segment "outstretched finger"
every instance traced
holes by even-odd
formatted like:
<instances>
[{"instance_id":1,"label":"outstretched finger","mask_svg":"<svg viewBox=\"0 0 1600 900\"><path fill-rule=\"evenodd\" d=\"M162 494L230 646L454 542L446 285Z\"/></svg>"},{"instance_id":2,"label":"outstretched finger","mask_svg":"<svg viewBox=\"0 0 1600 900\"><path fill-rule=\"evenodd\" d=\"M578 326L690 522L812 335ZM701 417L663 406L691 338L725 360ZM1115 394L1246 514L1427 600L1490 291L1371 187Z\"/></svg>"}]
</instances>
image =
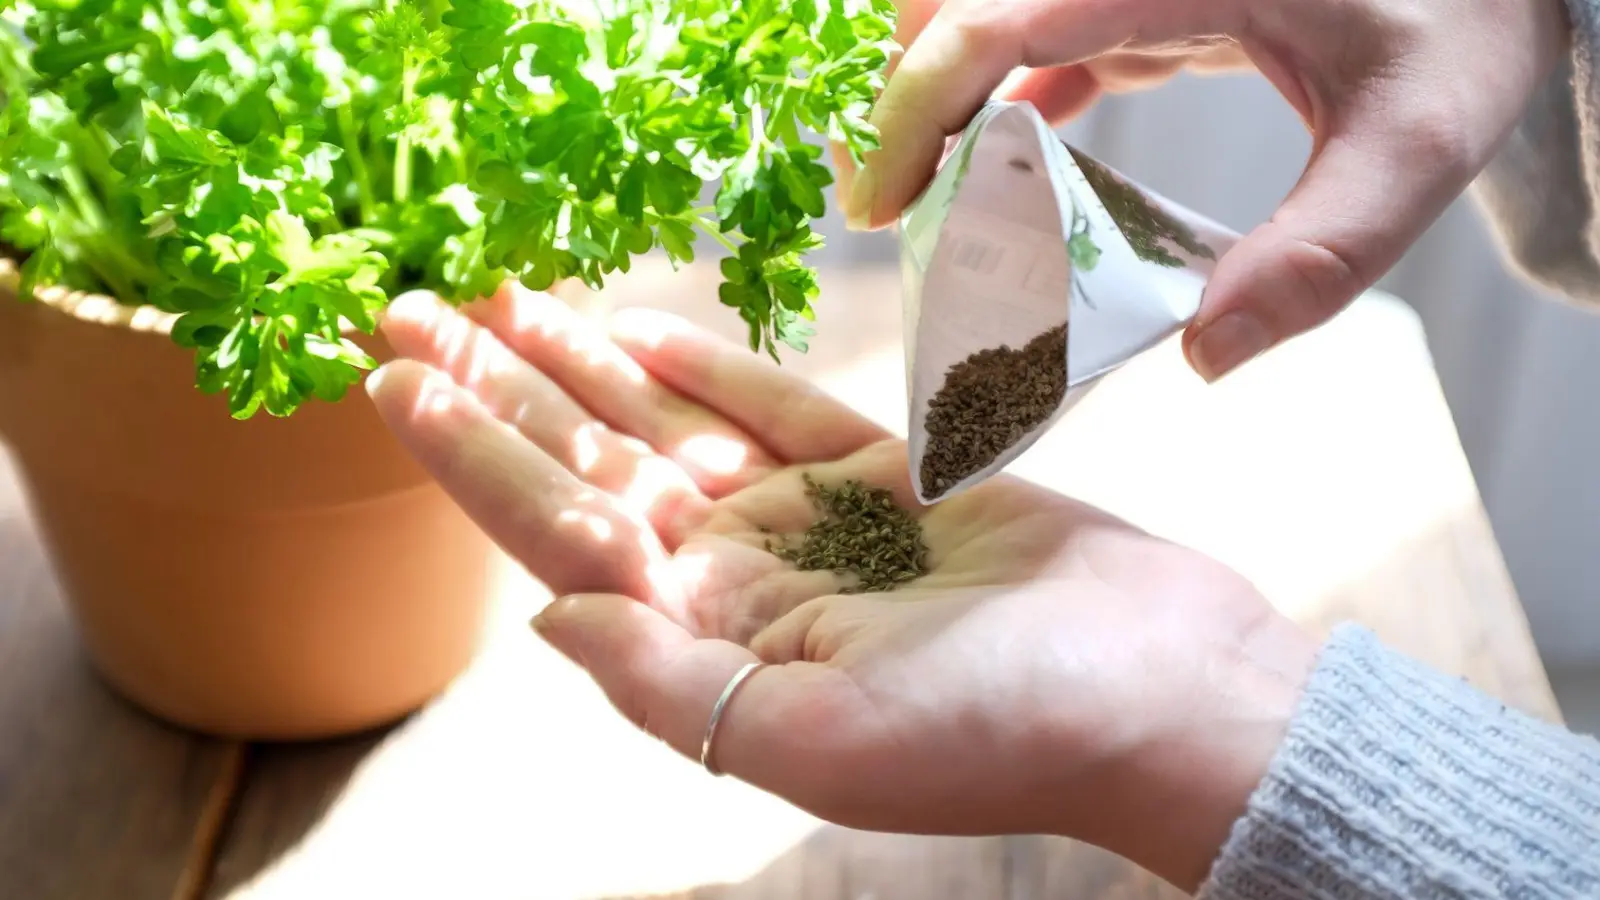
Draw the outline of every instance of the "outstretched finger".
<instances>
[{"instance_id":1,"label":"outstretched finger","mask_svg":"<svg viewBox=\"0 0 1600 900\"><path fill-rule=\"evenodd\" d=\"M533 626L549 643L588 672L616 708L634 724L692 760L699 761L713 709L733 677L758 658L745 647L723 640L699 640L655 611L624 596L593 594L559 598L536 617ZM712 762L717 769L814 811L845 790L838 773L852 771L854 747L860 746L854 724L871 720L857 691L840 671L806 662L764 667L743 680L725 705L712 742Z\"/></svg>"},{"instance_id":2,"label":"outstretched finger","mask_svg":"<svg viewBox=\"0 0 1600 900\"><path fill-rule=\"evenodd\" d=\"M382 327L395 352L448 373L456 383L472 392L493 415L510 425L580 479L616 497L627 508L644 516L671 551L708 515L711 504L680 466L654 452L646 443L608 428L548 377L515 354L493 334L430 293L414 292L399 296L386 311Z\"/></svg>"},{"instance_id":3,"label":"outstretched finger","mask_svg":"<svg viewBox=\"0 0 1600 900\"><path fill-rule=\"evenodd\" d=\"M529 363L555 381L570 396L617 432L638 437L688 472L703 491L714 499L741 489L777 467L765 449L725 418L663 385L611 340L605 331L553 296L513 285L504 295L464 307L468 315L485 327Z\"/></svg>"},{"instance_id":4,"label":"outstretched finger","mask_svg":"<svg viewBox=\"0 0 1600 900\"><path fill-rule=\"evenodd\" d=\"M443 373L415 360L398 359L383 366L367 378L367 387L382 418L401 442L462 508L496 543L557 592L620 591L645 599L679 622L691 622L665 550L647 524L608 495L585 483L489 411L476 396Z\"/></svg>"},{"instance_id":5,"label":"outstretched finger","mask_svg":"<svg viewBox=\"0 0 1600 900\"><path fill-rule=\"evenodd\" d=\"M613 318L612 333L615 341L656 378L675 391L698 402L740 428L777 458L788 464L839 459L890 436L888 432L808 380L765 362L753 353L675 315L642 308L622 310Z\"/></svg>"}]
</instances>

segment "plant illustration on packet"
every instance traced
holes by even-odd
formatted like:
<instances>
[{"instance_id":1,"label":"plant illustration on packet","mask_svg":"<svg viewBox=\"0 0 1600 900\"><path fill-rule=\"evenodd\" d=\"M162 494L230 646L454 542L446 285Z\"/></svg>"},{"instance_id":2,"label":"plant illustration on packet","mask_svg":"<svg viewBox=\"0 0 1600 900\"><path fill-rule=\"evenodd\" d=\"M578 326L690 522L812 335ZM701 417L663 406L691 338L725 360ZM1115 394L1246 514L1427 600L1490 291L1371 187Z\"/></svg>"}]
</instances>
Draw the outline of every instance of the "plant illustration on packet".
<instances>
[{"instance_id":1,"label":"plant illustration on packet","mask_svg":"<svg viewBox=\"0 0 1600 900\"><path fill-rule=\"evenodd\" d=\"M909 413L909 463L919 502L939 502L996 474L1022 454L1106 374L1180 331L1193 317L1215 262L1240 236L1142 186L1061 140L1031 104L991 101L974 118L922 196L900 217L900 239Z\"/></svg>"}]
</instances>

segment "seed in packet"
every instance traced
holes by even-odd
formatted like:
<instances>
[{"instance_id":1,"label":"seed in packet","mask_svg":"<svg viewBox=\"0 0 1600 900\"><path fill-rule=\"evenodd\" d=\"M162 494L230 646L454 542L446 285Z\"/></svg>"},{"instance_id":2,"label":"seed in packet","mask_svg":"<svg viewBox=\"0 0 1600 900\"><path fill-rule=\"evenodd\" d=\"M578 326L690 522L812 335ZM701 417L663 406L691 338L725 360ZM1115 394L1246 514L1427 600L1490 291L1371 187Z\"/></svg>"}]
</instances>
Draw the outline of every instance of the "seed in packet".
<instances>
[{"instance_id":1,"label":"seed in packet","mask_svg":"<svg viewBox=\"0 0 1600 900\"><path fill-rule=\"evenodd\" d=\"M1240 236L1144 187L1061 140L1031 104L992 101L977 114L924 193L900 218L911 475L920 503L936 503L994 476L1021 455L1106 374L1167 340L1191 321L1215 262Z\"/></svg>"}]
</instances>

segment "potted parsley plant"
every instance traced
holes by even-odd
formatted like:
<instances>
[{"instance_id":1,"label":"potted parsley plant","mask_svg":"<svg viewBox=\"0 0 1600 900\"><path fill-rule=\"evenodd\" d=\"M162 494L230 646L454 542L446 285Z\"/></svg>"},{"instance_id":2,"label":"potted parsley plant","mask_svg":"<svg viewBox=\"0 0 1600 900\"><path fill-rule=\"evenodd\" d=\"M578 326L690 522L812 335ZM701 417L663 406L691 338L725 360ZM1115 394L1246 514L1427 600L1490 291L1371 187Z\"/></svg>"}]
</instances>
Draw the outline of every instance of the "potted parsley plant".
<instances>
[{"instance_id":1,"label":"potted parsley plant","mask_svg":"<svg viewBox=\"0 0 1600 900\"><path fill-rule=\"evenodd\" d=\"M98 668L121 693L163 718L201 731L253 738L316 738L365 728L409 713L451 681L474 653L488 591L489 544L387 433L368 403L338 403L387 352L374 327L389 298L419 287L458 303L489 294L511 279L535 289L602 283L646 252L689 262L701 238L727 247L720 298L748 324L753 351L804 350L818 284L805 256L822 243L809 224L823 213L831 174L803 133L826 136L858 154L875 146L866 117L894 48L892 0L84 0L0 0L0 293L0 368L0 436L15 457L58 578Z\"/></svg>"}]
</instances>

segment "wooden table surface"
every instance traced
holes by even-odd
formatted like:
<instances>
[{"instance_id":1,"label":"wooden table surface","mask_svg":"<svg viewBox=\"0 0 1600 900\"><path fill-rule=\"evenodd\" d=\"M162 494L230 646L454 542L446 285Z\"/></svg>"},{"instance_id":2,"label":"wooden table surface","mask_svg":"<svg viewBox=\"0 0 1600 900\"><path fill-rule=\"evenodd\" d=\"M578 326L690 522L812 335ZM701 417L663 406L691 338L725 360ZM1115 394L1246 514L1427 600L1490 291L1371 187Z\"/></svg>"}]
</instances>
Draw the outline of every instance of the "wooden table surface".
<instances>
[{"instance_id":1,"label":"wooden table surface","mask_svg":"<svg viewBox=\"0 0 1600 900\"><path fill-rule=\"evenodd\" d=\"M12 477L0 459L0 896L9 900L220 900L620 898L667 892L722 898L1134 898L1172 895L1158 880L1099 850L1048 838L944 839L867 834L827 826L737 781L713 778L624 723L580 672L537 641L525 625L548 595L508 565L490 641L473 668L429 708L384 733L320 745L239 747L182 734L151 721L111 696L86 669ZM1436 381L1417 319L1398 301L1372 294L1328 326L1209 388L1190 374L1172 342L1113 376L1012 469L1215 555L1250 576L1286 613L1320 631L1347 617L1367 623L1393 644L1541 717L1559 716ZM827 271L813 352L786 361L903 435L905 399L896 272ZM742 324L713 298L714 270L702 265L676 275L648 265L607 291L616 303L671 306L738 338Z\"/></svg>"}]
</instances>

